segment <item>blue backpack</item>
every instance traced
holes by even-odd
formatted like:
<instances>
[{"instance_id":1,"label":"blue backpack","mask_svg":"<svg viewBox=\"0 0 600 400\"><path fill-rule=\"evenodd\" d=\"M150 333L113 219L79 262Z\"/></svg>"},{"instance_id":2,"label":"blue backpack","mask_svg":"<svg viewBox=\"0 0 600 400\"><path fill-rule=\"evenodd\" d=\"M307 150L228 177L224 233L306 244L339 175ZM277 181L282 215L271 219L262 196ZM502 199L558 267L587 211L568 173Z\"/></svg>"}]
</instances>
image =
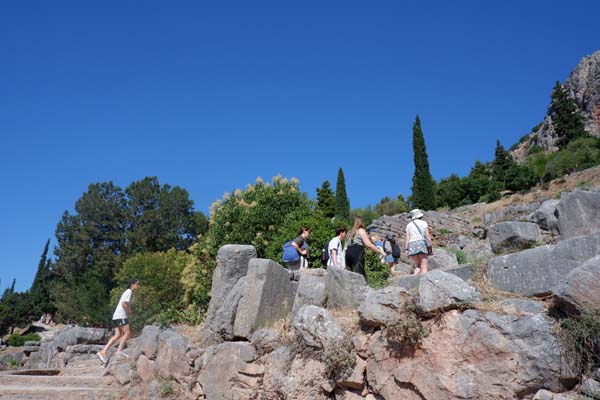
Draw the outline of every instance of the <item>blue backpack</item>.
<instances>
[{"instance_id":1,"label":"blue backpack","mask_svg":"<svg viewBox=\"0 0 600 400\"><path fill-rule=\"evenodd\" d=\"M295 262L299 260L300 258L300 254L292 244L293 240L290 240L283 245L283 249L282 262L287 263ZM305 242L302 248L306 248L306 244Z\"/></svg>"}]
</instances>

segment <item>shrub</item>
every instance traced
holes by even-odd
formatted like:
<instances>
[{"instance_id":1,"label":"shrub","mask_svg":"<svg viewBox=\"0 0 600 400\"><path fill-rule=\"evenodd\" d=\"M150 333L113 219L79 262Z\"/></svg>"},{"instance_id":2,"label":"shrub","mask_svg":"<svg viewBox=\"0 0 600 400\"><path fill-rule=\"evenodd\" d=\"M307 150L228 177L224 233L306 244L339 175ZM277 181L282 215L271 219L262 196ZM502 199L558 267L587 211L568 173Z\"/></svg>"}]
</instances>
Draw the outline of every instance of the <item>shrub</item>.
<instances>
[{"instance_id":1,"label":"shrub","mask_svg":"<svg viewBox=\"0 0 600 400\"><path fill-rule=\"evenodd\" d=\"M386 287L390 271L387 263L381 263L379 255L365 248L365 268L367 284L371 287L376 288Z\"/></svg>"},{"instance_id":2,"label":"shrub","mask_svg":"<svg viewBox=\"0 0 600 400\"><path fill-rule=\"evenodd\" d=\"M600 344L600 310L593 312L586 312L579 316L575 316L563 319L559 321L559 335L565 347L565 356L578 371L581 375L588 374L595 368L600 367L600 352L598 352Z\"/></svg>"},{"instance_id":3,"label":"shrub","mask_svg":"<svg viewBox=\"0 0 600 400\"><path fill-rule=\"evenodd\" d=\"M346 335L343 338L331 341L326 344L322 354L322 362L325 364L327 376L333 379L339 379L352 373L356 360L356 353L350 336Z\"/></svg>"},{"instance_id":4,"label":"shrub","mask_svg":"<svg viewBox=\"0 0 600 400\"><path fill-rule=\"evenodd\" d=\"M16 334L12 334L9 336L8 343L11 346L17 347L19 346L23 346L25 342L30 341L41 341L41 338L42 339L40 335L36 333L31 333L23 336Z\"/></svg>"},{"instance_id":5,"label":"shrub","mask_svg":"<svg viewBox=\"0 0 600 400\"><path fill-rule=\"evenodd\" d=\"M404 311L402 318L395 322L388 325L385 330L385 334L389 341L393 342L402 346L416 347L429 333L417 316L414 305L406 305Z\"/></svg>"},{"instance_id":6,"label":"shrub","mask_svg":"<svg viewBox=\"0 0 600 400\"><path fill-rule=\"evenodd\" d=\"M165 397L170 396L174 394L174 390L172 382L168 381L165 381L160 384L159 389L159 393L161 397Z\"/></svg>"},{"instance_id":7,"label":"shrub","mask_svg":"<svg viewBox=\"0 0 600 400\"><path fill-rule=\"evenodd\" d=\"M446 248L447 251L453 254L457 257L457 260L458 264L464 264L468 262L468 258L466 254L463 250L451 248Z\"/></svg>"}]
</instances>

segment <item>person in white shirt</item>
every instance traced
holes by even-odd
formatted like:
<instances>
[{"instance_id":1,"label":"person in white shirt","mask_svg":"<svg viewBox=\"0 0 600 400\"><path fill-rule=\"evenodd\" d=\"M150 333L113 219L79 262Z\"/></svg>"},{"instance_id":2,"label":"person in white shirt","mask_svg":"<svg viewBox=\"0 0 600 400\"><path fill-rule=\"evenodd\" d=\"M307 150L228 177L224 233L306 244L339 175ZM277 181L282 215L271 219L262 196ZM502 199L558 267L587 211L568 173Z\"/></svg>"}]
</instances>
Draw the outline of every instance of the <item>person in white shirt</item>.
<instances>
[{"instance_id":1,"label":"person in white shirt","mask_svg":"<svg viewBox=\"0 0 600 400\"><path fill-rule=\"evenodd\" d=\"M431 241L431 238L427 222L423 221L422 219L424 215L422 211L418 209L415 209L410 212L412 221L406 225L405 248L406 256L410 256L416 265L414 275L428 272L428 257L434 253L429 251L426 240Z\"/></svg>"},{"instance_id":2,"label":"person in white shirt","mask_svg":"<svg viewBox=\"0 0 600 400\"><path fill-rule=\"evenodd\" d=\"M134 278L129 281L127 289L122 294L119 301L112 318L113 324L116 328L115 333L103 349L96 353L98 357L105 365L107 361L106 356L106 352L115 344L117 340L121 339L117 351L116 355L127 357L122 351L125 346L128 339L131 334L131 330L129 324L129 318L133 313L131 306L132 296L132 292L140 288L140 281Z\"/></svg>"},{"instance_id":3,"label":"person in white shirt","mask_svg":"<svg viewBox=\"0 0 600 400\"><path fill-rule=\"evenodd\" d=\"M347 232L346 228L342 226L338 226L336 229L336 236L332 239L330 241L328 245L329 258L328 261L327 266L337 269L344 269L344 261L343 240L345 240Z\"/></svg>"}]
</instances>

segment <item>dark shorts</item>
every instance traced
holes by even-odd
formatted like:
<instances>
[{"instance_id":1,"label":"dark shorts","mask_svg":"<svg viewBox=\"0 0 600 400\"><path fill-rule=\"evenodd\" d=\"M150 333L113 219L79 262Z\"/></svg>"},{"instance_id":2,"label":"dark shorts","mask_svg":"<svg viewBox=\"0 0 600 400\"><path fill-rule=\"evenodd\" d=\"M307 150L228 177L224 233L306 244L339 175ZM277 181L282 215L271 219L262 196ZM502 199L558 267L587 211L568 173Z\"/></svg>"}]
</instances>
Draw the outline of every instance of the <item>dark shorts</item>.
<instances>
[{"instance_id":1,"label":"dark shorts","mask_svg":"<svg viewBox=\"0 0 600 400\"><path fill-rule=\"evenodd\" d=\"M114 326L119 327L124 326L129 324L129 322L128 318L123 318L125 319L116 319L112 320Z\"/></svg>"}]
</instances>

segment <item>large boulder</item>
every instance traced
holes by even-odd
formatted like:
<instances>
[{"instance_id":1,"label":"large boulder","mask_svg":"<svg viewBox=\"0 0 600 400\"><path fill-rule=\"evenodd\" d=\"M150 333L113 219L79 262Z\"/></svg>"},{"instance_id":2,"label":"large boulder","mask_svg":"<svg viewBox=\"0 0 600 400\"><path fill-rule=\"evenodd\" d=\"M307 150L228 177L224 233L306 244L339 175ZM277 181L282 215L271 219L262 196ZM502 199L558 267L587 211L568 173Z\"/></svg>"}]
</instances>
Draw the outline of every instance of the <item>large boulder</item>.
<instances>
[{"instance_id":1,"label":"large boulder","mask_svg":"<svg viewBox=\"0 0 600 400\"><path fill-rule=\"evenodd\" d=\"M544 201L528 218L529 222L535 223L543 229L550 231L554 233L558 233L558 220L555 215L556 208L560 200L553 199Z\"/></svg>"},{"instance_id":2,"label":"large boulder","mask_svg":"<svg viewBox=\"0 0 600 400\"><path fill-rule=\"evenodd\" d=\"M160 333L159 327L153 325L149 325L144 327L140 336L138 337L137 346L141 354L144 354L148 359L153 360L155 359L158 352L158 337Z\"/></svg>"},{"instance_id":3,"label":"large boulder","mask_svg":"<svg viewBox=\"0 0 600 400\"><path fill-rule=\"evenodd\" d=\"M398 287L391 286L377 290L372 290L368 292L365 299L360 305L358 309L359 318L362 325L376 328L389 325L400 320L404 313L406 305L411 303L411 298L405 289Z\"/></svg>"},{"instance_id":4,"label":"large boulder","mask_svg":"<svg viewBox=\"0 0 600 400\"><path fill-rule=\"evenodd\" d=\"M523 203L511 204L506 206L484 214L483 217L483 221L484 225L490 225L501 222L519 220L525 217L534 211L539 206L540 202L535 202L533 203Z\"/></svg>"},{"instance_id":5,"label":"large boulder","mask_svg":"<svg viewBox=\"0 0 600 400\"><path fill-rule=\"evenodd\" d=\"M292 311L294 316L300 308L305 305L314 305L322 308L326 302L326 270L319 268L314 269L306 269L299 271L299 280L295 298Z\"/></svg>"},{"instance_id":6,"label":"large boulder","mask_svg":"<svg viewBox=\"0 0 600 400\"><path fill-rule=\"evenodd\" d=\"M171 330L165 330L160 333L158 337L158 351L155 368L158 375L164 379L174 379L180 382L190 373L191 368L186 358L186 354L188 342L187 338Z\"/></svg>"},{"instance_id":7,"label":"large boulder","mask_svg":"<svg viewBox=\"0 0 600 400\"><path fill-rule=\"evenodd\" d=\"M453 267L458 265L457 256L443 248L434 248L434 255L428 257L428 266L429 270L433 270L441 268Z\"/></svg>"},{"instance_id":8,"label":"large boulder","mask_svg":"<svg viewBox=\"0 0 600 400\"><path fill-rule=\"evenodd\" d=\"M541 232L539 226L533 223L527 222L509 221L511 222L500 222L490 227L488 231L488 236L492 250L496 254L503 252L526 249L535 246L536 243L542 240Z\"/></svg>"},{"instance_id":9,"label":"large boulder","mask_svg":"<svg viewBox=\"0 0 600 400\"><path fill-rule=\"evenodd\" d=\"M256 251L253 246L245 245L225 245L218 250L216 267L212 277L211 300L206 315L204 323L205 330L204 337L207 343L217 343L224 340L219 332L223 330L231 332L233 329L231 321L231 326L223 328L224 320L227 321L228 317L223 318L223 314L230 316L232 307L230 294L241 278L246 276L250 259L256 258Z\"/></svg>"},{"instance_id":10,"label":"large boulder","mask_svg":"<svg viewBox=\"0 0 600 400\"><path fill-rule=\"evenodd\" d=\"M324 348L330 343L343 339L344 335L343 331L333 319L327 310L311 305L306 305L299 310L293 321L293 328L299 338L300 336L304 343L308 346L320 349Z\"/></svg>"},{"instance_id":11,"label":"large boulder","mask_svg":"<svg viewBox=\"0 0 600 400\"><path fill-rule=\"evenodd\" d=\"M558 220L558 227L560 234L562 240L584 235L588 235L600 232L600 192L594 192L575 190L575 191L563 194L556 208Z\"/></svg>"},{"instance_id":12,"label":"large boulder","mask_svg":"<svg viewBox=\"0 0 600 400\"><path fill-rule=\"evenodd\" d=\"M423 275L419 284L419 294L418 307L421 312L428 313L436 311L441 311L456 307L463 304L476 304L480 302L480 294L476 289L457 276L440 270L435 270Z\"/></svg>"},{"instance_id":13,"label":"large boulder","mask_svg":"<svg viewBox=\"0 0 600 400\"><path fill-rule=\"evenodd\" d=\"M242 296L237 309L234 326L234 336L249 339L256 330L273 326L280 321L288 319L291 312L297 288L296 283L292 281L288 271L273 261L266 259L255 259L250 260Z\"/></svg>"},{"instance_id":14,"label":"large boulder","mask_svg":"<svg viewBox=\"0 0 600 400\"><path fill-rule=\"evenodd\" d=\"M464 264L456 266L441 268L439 270L456 276L465 281L469 281L475 273L475 269L474 265L470 264ZM390 280L391 285L397 286L402 288L406 290L412 290L418 288L421 278L426 274L418 274L420 275L401 276L395 277Z\"/></svg>"},{"instance_id":15,"label":"large boulder","mask_svg":"<svg viewBox=\"0 0 600 400\"><path fill-rule=\"evenodd\" d=\"M76 326L70 326L57 333L53 341L54 347L59 351L64 351L69 346L77 344L102 344L106 342L108 335L108 330L101 328L87 328Z\"/></svg>"},{"instance_id":16,"label":"large boulder","mask_svg":"<svg viewBox=\"0 0 600 400\"><path fill-rule=\"evenodd\" d=\"M198 380L207 399L216 400L227 400L231 399L250 400L258 393L261 387L264 368L253 363L258 357L253 345L246 342L228 342L206 348L203 358L203 367L198 375Z\"/></svg>"},{"instance_id":17,"label":"large boulder","mask_svg":"<svg viewBox=\"0 0 600 400\"><path fill-rule=\"evenodd\" d=\"M361 274L356 273L346 270L337 270L328 268L326 278L326 288L327 308L352 309L356 309L364 299L367 291L368 287L364 278Z\"/></svg>"},{"instance_id":18,"label":"large boulder","mask_svg":"<svg viewBox=\"0 0 600 400\"><path fill-rule=\"evenodd\" d=\"M547 245L507 255L495 257L489 261L485 274L492 286L503 291L520 293L529 296L545 295L551 293L553 288L561 282L569 272L578 267L590 258L600 255L600 234L578 237L568 240L561 241L554 245Z\"/></svg>"},{"instance_id":19,"label":"large boulder","mask_svg":"<svg viewBox=\"0 0 600 400\"><path fill-rule=\"evenodd\" d=\"M533 314L521 313L514 315L468 310L463 313L454 310L444 314L439 324L429 324L429 334L416 349L398 349L380 332L375 333L370 341L369 356L367 360L367 379L372 390L384 399L407 399L411 400L434 399L460 400L469 399L505 399L524 398L543 388L559 393L565 390L561 382L560 358L561 344L554 335L553 321L543 314Z\"/></svg>"},{"instance_id":20,"label":"large boulder","mask_svg":"<svg viewBox=\"0 0 600 400\"><path fill-rule=\"evenodd\" d=\"M597 256L587 261L567 274L563 281L553 291L559 305L569 313L575 312L579 313L587 311L587 312L600 311L600 256Z\"/></svg>"}]
</instances>

